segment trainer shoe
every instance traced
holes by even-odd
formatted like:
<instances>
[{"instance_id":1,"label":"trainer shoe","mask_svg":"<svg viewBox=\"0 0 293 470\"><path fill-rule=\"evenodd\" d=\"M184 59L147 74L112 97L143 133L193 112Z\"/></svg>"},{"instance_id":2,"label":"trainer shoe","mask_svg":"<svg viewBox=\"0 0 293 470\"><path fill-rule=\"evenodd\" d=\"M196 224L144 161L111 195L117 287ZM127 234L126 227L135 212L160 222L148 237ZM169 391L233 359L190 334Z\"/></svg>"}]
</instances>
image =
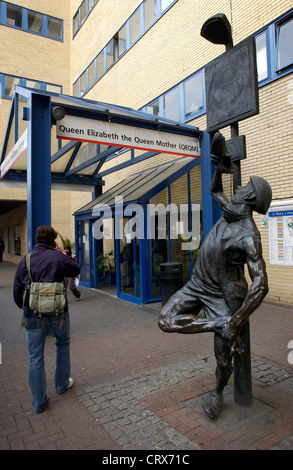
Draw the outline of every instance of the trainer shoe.
<instances>
[{"instance_id":1,"label":"trainer shoe","mask_svg":"<svg viewBox=\"0 0 293 470\"><path fill-rule=\"evenodd\" d=\"M70 389L72 386L73 386L74 382L73 378L70 377L68 383L66 390Z\"/></svg>"}]
</instances>

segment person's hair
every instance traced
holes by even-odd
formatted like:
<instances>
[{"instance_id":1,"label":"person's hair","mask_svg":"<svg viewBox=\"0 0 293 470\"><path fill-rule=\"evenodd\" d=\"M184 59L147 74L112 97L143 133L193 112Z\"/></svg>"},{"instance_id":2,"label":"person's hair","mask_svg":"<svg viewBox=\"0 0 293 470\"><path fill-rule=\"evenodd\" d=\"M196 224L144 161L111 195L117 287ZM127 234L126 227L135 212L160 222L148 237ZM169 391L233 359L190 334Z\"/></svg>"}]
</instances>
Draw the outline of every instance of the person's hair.
<instances>
[{"instance_id":1,"label":"person's hair","mask_svg":"<svg viewBox=\"0 0 293 470\"><path fill-rule=\"evenodd\" d=\"M63 248L64 250L67 249L69 253L67 254L71 255L72 253L71 247L69 245L65 245Z\"/></svg>"},{"instance_id":2,"label":"person's hair","mask_svg":"<svg viewBox=\"0 0 293 470\"><path fill-rule=\"evenodd\" d=\"M54 246L54 241L57 237L57 233L53 228L53 227L45 225L44 225L37 227L36 236L36 242L39 244L44 244L50 246Z\"/></svg>"}]
</instances>

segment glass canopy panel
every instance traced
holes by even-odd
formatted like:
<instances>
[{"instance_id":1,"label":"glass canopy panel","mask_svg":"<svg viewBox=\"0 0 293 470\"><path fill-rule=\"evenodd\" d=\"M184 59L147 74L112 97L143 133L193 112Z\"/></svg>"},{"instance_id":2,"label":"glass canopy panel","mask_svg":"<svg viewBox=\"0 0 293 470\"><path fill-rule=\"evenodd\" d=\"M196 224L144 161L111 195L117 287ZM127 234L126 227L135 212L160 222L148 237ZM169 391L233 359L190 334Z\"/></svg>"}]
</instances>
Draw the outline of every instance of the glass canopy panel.
<instances>
[{"instance_id":1,"label":"glass canopy panel","mask_svg":"<svg viewBox=\"0 0 293 470\"><path fill-rule=\"evenodd\" d=\"M103 194L93 201L84 206L76 212L76 214L86 212L92 211L92 215L95 216L94 211L94 207L98 204L106 204L110 207L115 205L115 197L119 196L123 196L123 203L137 201L146 195L158 185L164 181L194 160L193 158L183 158L175 162L170 162L167 164L132 175L111 188Z\"/></svg>"}]
</instances>

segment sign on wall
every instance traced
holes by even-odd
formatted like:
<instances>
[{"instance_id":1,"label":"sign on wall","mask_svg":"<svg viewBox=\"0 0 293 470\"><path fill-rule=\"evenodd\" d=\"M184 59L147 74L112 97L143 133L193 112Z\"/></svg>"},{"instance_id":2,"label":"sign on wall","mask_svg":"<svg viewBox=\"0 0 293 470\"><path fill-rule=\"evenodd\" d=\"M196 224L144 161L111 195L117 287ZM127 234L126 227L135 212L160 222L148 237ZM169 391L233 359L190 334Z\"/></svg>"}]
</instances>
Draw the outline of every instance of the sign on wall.
<instances>
[{"instance_id":1,"label":"sign on wall","mask_svg":"<svg viewBox=\"0 0 293 470\"><path fill-rule=\"evenodd\" d=\"M279 203L279 205L272 204L268 213L269 218L270 264L293 266L293 201L285 201L283 204Z\"/></svg>"},{"instance_id":2,"label":"sign on wall","mask_svg":"<svg viewBox=\"0 0 293 470\"><path fill-rule=\"evenodd\" d=\"M67 115L61 120L56 122L56 128L57 138L84 142L97 143L114 146L130 148L194 157L200 157L200 143L198 138L179 135L171 133L114 123L110 122L76 117Z\"/></svg>"},{"instance_id":3,"label":"sign on wall","mask_svg":"<svg viewBox=\"0 0 293 470\"><path fill-rule=\"evenodd\" d=\"M18 159L26 149L27 147L27 128L15 144L7 156L4 160L1 165L1 179Z\"/></svg>"}]
</instances>

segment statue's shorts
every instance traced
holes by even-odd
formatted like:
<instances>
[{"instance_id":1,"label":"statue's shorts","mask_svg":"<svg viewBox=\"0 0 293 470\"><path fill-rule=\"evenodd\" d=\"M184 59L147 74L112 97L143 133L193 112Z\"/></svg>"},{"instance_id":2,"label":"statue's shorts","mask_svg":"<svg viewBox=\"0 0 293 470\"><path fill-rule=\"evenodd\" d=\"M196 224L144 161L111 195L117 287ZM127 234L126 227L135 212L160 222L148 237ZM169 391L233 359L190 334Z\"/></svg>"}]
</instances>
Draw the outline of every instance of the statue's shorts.
<instances>
[{"instance_id":1,"label":"statue's shorts","mask_svg":"<svg viewBox=\"0 0 293 470\"><path fill-rule=\"evenodd\" d=\"M203 310L205 317L213 320L223 316L231 316L232 313L227 304L223 292L215 288L201 285L193 276L192 279L171 297L163 308L164 311L172 309L172 306L176 304L176 310L177 314L189 314L198 315L201 310Z\"/></svg>"}]
</instances>

